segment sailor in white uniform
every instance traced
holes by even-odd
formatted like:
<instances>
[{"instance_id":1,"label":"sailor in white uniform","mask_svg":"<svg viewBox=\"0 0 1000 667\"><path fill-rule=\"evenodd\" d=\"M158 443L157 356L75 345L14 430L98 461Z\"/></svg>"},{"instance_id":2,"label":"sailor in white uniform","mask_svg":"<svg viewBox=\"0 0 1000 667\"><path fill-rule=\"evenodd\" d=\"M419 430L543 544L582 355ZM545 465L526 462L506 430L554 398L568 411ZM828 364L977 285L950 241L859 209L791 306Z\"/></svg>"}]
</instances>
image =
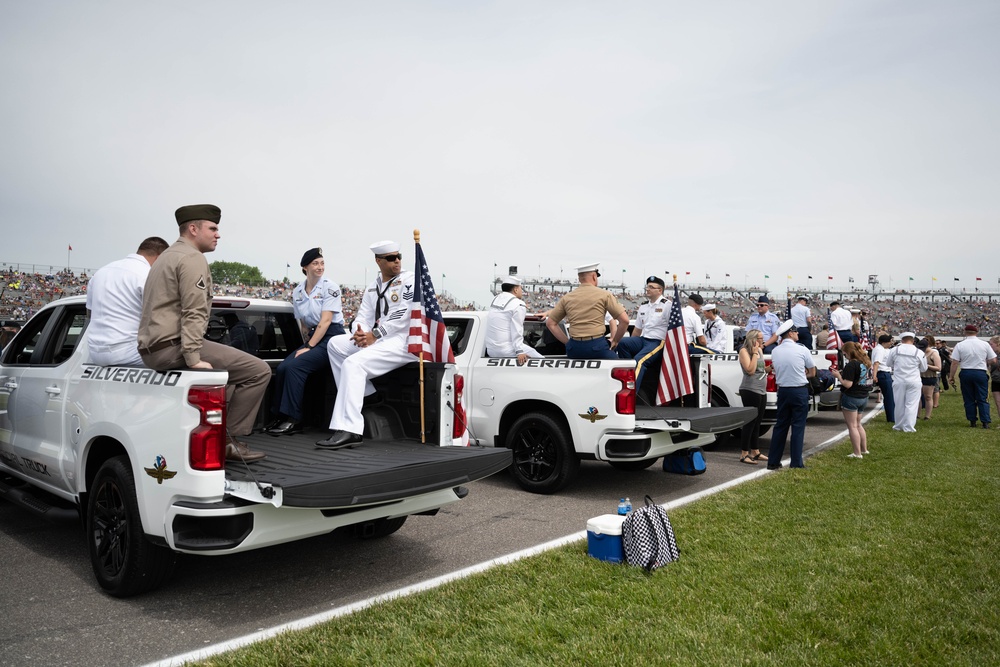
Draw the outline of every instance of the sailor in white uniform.
<instances>
[{"instance_id":1,"label":"sailor in white uniform","mask_svg":"<svg viewBox=\"0 0 1000 667\"><path fill-rule=\"evenodd\" d=\"M706 340L706 346L717 353L732 352L732 344L729 338L729 331L721 317L718 314L716 304L710 303L704 305L702 310L706 317L704 325L704 333Z\"/></svg>"},{"instance_id":2,"label":"sailor in white uniform","mask_svg":"<svg viewBox=\"0 0 1000 667\"><path fill-rule=\"evenodd\" d=\"M415 360L415 356L408 352L407 340L410 326L409 309L415 285L414 272L402 271L400 245L391 241L381 241L370 246L380 273L367 288L352 326L352 332L332 337L327 346L331 368L337 385L337 396L330 424L333 434L328 438L315 443L318 448L337 449L361 442L364 431L364 420L361 413L365 397L376 392L370 380Z\"/></svg>"},{"instance_id":3,"label":"sailor in white uniform","mask_svg":"<svg viewBox=\"0 0 1000 667\"><path fill-rule=\"evenodd\" d=\"M489 357L499 358L508 357L517 357L517 365L523 365L528 358L544 358L540 353L524 341L524 321L526 314L526 305L522 299L523 293L520 279L514 276L506 276L501 285L501 292L495 297L490 306L486 323L486 352Z\"/></svg>"},{"instance_id":4,"label":"sailor in white uniform","mask_svg":"<svg viewBox=\"0 0 1000 667\"><path fill-rule=\"evenodd\" d=\"M889 350L884 363L892 368L893 382L893 394L895 406L895 423L892 430L906 432L916 432L915 425L919 408L922 386L920 373L928 369L926 355L913 344L915 337L914 332L903 332L900 336L901 343Z\"/></svg>"}]
</instances>

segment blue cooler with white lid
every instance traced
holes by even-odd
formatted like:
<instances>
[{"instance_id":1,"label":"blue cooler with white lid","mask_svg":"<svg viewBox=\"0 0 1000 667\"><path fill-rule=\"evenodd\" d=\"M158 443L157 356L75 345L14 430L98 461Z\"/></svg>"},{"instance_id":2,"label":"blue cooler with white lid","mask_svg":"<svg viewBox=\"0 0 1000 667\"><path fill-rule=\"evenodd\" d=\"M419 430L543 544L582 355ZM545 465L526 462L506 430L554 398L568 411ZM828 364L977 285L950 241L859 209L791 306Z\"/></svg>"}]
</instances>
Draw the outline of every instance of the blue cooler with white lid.
<instances>
[{"instance_id":1,"label":"blue cooler with white lid","mask_svg":"<svg viewBox=\"0 0 1000 667\"><path fill-rule=\"evenodd\" d=\"M597 559L615 563L624 563L624 552L622 538L622 524L625 518L623 515L607 514L589 519L587 523L588 555Z\"/></svg>"}]
</instances>

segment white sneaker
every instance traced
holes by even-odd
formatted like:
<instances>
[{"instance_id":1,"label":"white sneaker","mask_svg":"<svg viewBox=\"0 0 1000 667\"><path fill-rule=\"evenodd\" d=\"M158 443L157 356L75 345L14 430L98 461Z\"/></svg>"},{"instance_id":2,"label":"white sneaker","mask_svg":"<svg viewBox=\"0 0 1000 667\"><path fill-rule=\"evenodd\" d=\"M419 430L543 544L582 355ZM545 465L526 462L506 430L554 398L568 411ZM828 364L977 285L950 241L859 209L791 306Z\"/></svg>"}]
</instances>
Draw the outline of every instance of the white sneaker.
<instances>
[{"instance_id":1,"label":"white sneaker","mask_svg":"<svg viewBox=\"0 0 1000 667\"><path fill-rule=\"evenodd\" d=\"M863 455L861 455L852 453L847 455L847 458L858 459L863 459Z\"/></svg>"}]
</instances>

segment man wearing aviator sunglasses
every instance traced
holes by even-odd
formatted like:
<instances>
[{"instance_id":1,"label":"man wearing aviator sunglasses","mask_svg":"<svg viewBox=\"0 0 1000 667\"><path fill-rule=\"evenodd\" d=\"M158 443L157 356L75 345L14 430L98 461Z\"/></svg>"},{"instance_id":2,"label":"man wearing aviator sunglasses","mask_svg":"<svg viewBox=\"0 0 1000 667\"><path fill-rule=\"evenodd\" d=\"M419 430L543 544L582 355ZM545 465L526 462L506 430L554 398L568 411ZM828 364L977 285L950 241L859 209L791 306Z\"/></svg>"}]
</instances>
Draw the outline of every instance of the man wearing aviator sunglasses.
<instances>
[{"instance_id":1,"label":"man wearing aviator sunglasses","mask_svg":"<svg viewBox=\"0 0 1000 667\"><path fill-rule=\"evenodd\" d=\"M361 442L364 431L364 420L362 413L364 398L376 392L370 378L381 376L415 359L407 350L407 339L409 331L409 304L413 297L414 273L402 270L399 244L392 241L380 241L370 246L379 270L378 277L367 287L352 327L352 332L332 337L327 346L330 363L337 386L337 395L330 425L333 432L329 437L316 443L317 448L334 449L349 447Z\"/></svg>"}]
</instances>

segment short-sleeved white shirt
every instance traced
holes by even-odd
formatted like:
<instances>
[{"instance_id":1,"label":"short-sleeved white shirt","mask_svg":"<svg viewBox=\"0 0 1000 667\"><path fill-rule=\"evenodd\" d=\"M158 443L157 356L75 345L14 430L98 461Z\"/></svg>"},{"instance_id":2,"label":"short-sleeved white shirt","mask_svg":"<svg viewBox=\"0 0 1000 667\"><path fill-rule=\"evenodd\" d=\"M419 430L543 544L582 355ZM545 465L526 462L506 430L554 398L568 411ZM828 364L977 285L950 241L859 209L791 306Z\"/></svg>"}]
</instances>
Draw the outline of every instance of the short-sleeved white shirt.
<instances>
[{"instance_id":1,"label":"short-sleeved white shirt","mask_svg":"<svg viewBox=\"0 0 1000 667\"><path fill-rule=\"evenodd\" d=\"M987 361L996 358L996 354L988 343L976 337L969 336L955 345L951 354L952 361L958 363L963 370L987 370Z\"/></svg>"},{"instance_id":2,"label":"short-sleeved white shirt","mask_svg":"<svg viewBox=\"0 0 1000 667\"><path fill-rule=\"evenodd\" d=\"M691 306L685 306L682 310L682 315L684 323L685 333L689 344L697 342L697 338L704 335L704 330L699 316L696 310Z\"/></svg>"},{"instance_id":3,"label":"short-sleeved white shirt","mask_svg":"<svg viewBox=\"0 0 1000 667\"><path fill-rule=\"evenodd\" d=\"M771 353L771 359L776 381L779 387L798 387L807 385L806 369L815 367L811 352L804 346L799 344L789 338L782 341Z\"/></svg>"},{"instance_id":4,"label":"short-sleeved white shirt","mask_svg":"<svg viewBox=\"0 0 1000 667\"><path fill-rule=\"evenodd\" d=\"M90 279L87 289L87 307L91 312L91 318L87 330L89 361L101 365L137 365L142 363L137 348L138 329L142 311L143 288L150 269L149 261L141 255L134 253L100 268Z\"/></svg>"}]
</instances>

